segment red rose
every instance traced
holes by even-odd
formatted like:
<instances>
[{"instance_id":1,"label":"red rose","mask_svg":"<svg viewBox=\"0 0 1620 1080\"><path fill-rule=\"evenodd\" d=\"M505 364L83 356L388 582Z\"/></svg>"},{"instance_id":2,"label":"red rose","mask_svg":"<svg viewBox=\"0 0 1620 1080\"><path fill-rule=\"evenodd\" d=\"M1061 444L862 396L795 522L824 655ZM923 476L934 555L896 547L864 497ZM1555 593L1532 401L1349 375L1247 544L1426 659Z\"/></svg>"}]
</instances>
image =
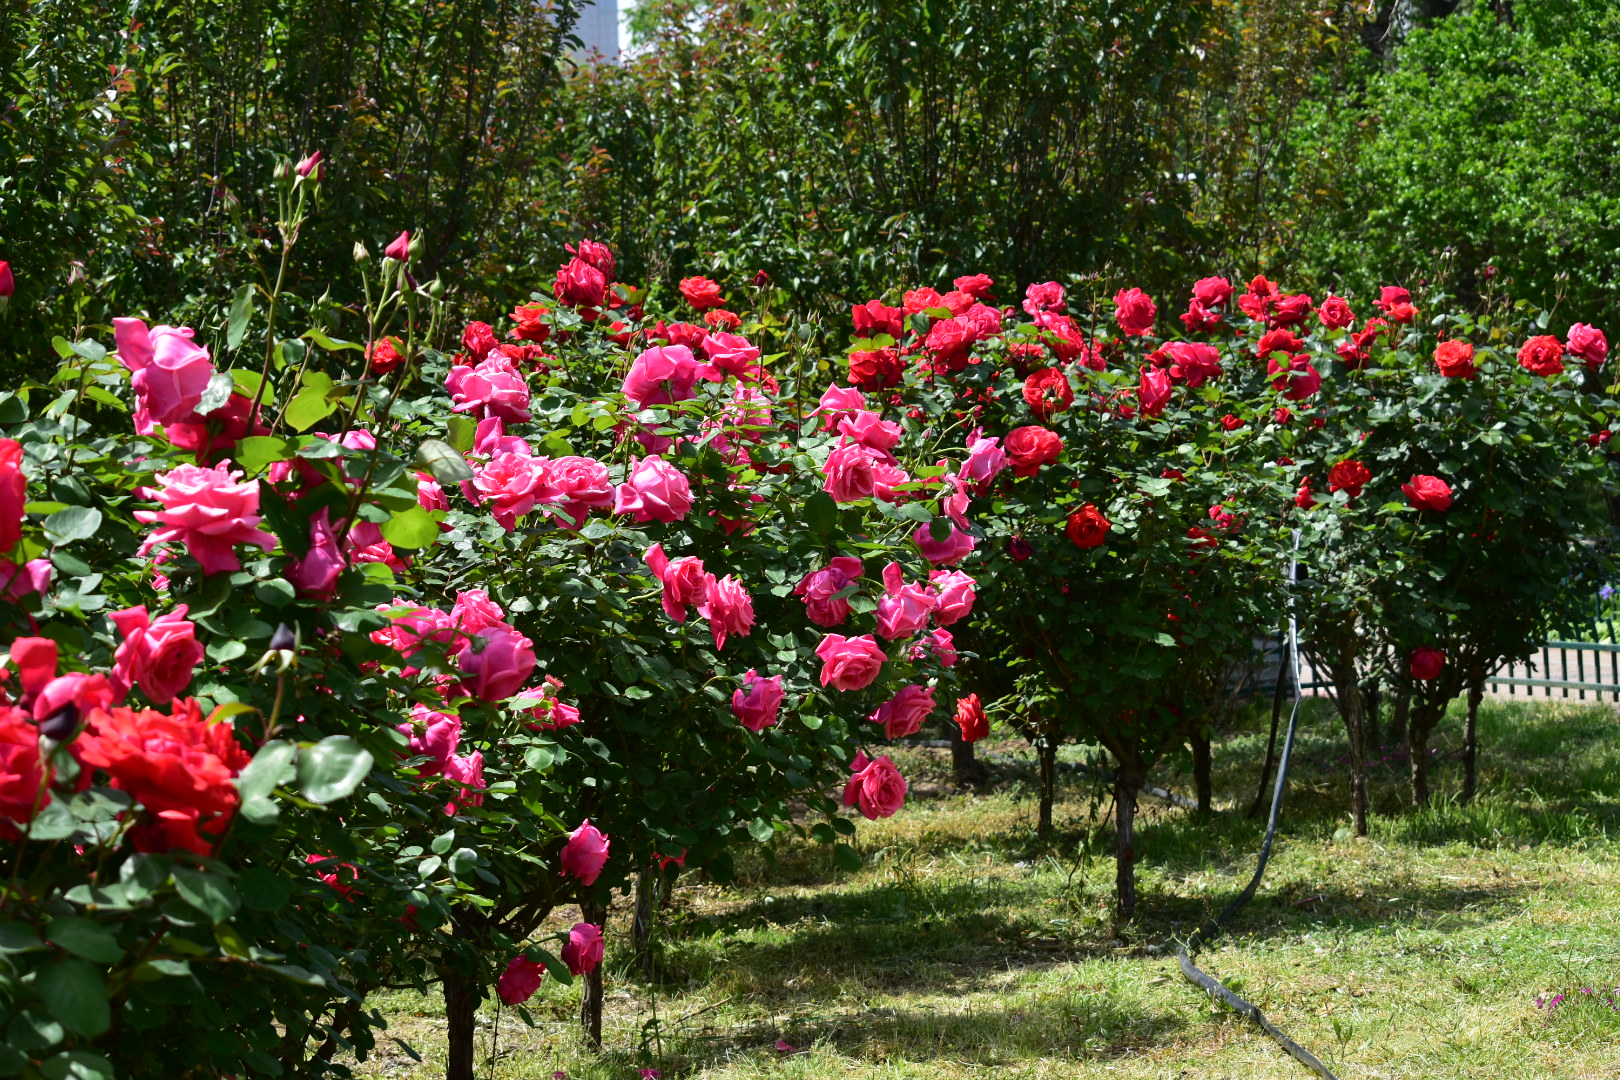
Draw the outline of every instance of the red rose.
<instances>
[{"instance_id":1,"label":"red rose","mask_svg":"<svg viewBox=\"0 0 1620 1080\"><path fill-rule=\"evenodd\" d=\"M1273 414L1274 423L1281 425L1285 425L1291 422L1293 416L1292 411L1285 407L1278 407Z\"/></svg>"},{"instance_id":2,"label":"red rose","mask_svg":"<svg viewBox=\"0 0 1620 1080\"><path fill-rule=\"evenodd\" d=\"M931 288L924 287L914 290L906 291L903 295L904 314L908 317L928 309L938 309L944 307L943 300L939 293Z\"/></svg>"},{"instance_id":3,"label":"red rose","mask_svg":"<svg viewBox=\"0 0 1620 1080\"><path fill-rule=\"evenodd\" d=\"M1165 346L1172 361L1170 372L1172 377L1183 382L1190 388L1195 388L1223 373L1216 347L1201 343L1173 342Z\"/></svg>"},{"instance_id":4,"label":"red rose","mask_svg":"<svg viewBox=\"0 0 1620 1080\"><path fill-rule=\"evenodd\" d=\"M698 276L681 279L678 287L682 295L690 305L700 311L723 306L724 301L719 284L706 277Z\"/></svg>"},{"instance_id":5,"label":"red rose","mask_svg":"<svg viewBox=\"0 0 1620 1080\"><path fill-rule=\"evenodd\" d=\"M1264 320L1278 292L1277 286L1261 275L1251 280L1245 294L1241 295L1238 302L1240 309L1253 320L1260 321Z\"/></svg>"},{"instance_id":6,"label":"red rose","mask_svg":"<svg viewBox=\"0 0 1620 1080\"><path fill-rule=\"evenodd\" d=\"M1346 460L1336 463L1329 471L1329 485L1330 491L1344 490L1351 498L1360 497L1363 487L1371 478L1371 472L1364 464L1354 460Z\"/></svg>"},{"instance_id":7,"label":"red rose","mask_svg":"<svg viewBox=\"0 0 1620 1080\"><path fill-rule=\"evenodd\" d=\"M1042 466L1056 460L1063 450L1062 439L1047 428L1037 425L1018 427L1009 432L1003 443L1013 474L1020 477L1034 476Z\"/></svg>"},{"instance_id":8,"label":"red rose","mask_svg":"<svg viewBox=\"0 0 1620 1080\"><path fill-rule=\"evenodd\" d=\"M1230 281L1224 277L1209 277L1196 281L1193 287L1193 300L1198 304L1210 308L1222 306L1229 300L1233 292L1233 287Z\"/></svg>"},{"instance_id":9,"label":"red rose","mask_svg":"<svg viewBox=\"0 0 1620 1080\"><path fill-rule=\"evenodd\" d=\"M988 720L977 693L958 699L955 717L960 729L963 741L973 743L986 737L989 732Z\"/></svg>"},{"instance_id":10,"label":"red rose","mask_svg":"<svg viewBox=\"0 0 1620 1080\"><path fill-rule=\"evenodd\" d=\"M741 320L739 316L729 311L717 308L704 313L704 323L712 330L719 332L735 330L740 326Z\"/></svg>"},{"instance_id":11,"label":"red rose","mask_svg":"<svg viewBox=\"0 0 1620 1080\"><path fill-rule=\"evenodd\" d=\"M1268 359L1275 353L1284 353L1290 356L1300 353L1304 347L1302 341L1293 333L1286 329L1273 329L1261 336L1256 345L1256 354L1259 359Z\"/></svg>"},{"instance_id":12,"label":"red rose","mask_svg":"<svg viewBox=\"0 0 1620 1080\"><path fill-rule=\"evenodd\" d=\"M876 300L852 307L852 318L855 332L862 338L869 338L879 334L886 334L898 340L902 334L905 312L898 308L889 307Z\"/></svg>"},{"instance_id":13,"label":"red rose","mask_svg":"<svg viewBox=\"0 0 1620 1080\"><path fill-rule=\"evenodd\" d=\"M0 439L0 556L10 551L20 540L26 500L26 478L21 468L23 449L19 442L9 439Z\"/></svg>"},{"instance_id":14,"label":"red rose","mask_svg":"<svg viewBox=\"0 0 1620 1080\"><path fill-rule=\"evenodd\" d=\"M981 273L955 278L953 284L956 289L967 294L977 300L986 300L994 281L987 275Z\"/></svg>"},{"instance_id":15,"label":"red rose","mask_svg":"<svg viewBox=\"0 0 1620 1080\"><path fill-rule=\"evenodd\" d=\"M1346 300L1331 294L1318 307L1318 318L1322 325L1329 329L1342 329L1352 324L1355 317Z\"/></svg>"},{"instance_id":16,"label":"red rose","mask_svg":"<svg viewBox=\"0 0 1620 1080\"><path fill-rule=\"evenodd\" d=\"M929 330L925 345L933 364L933 370L942 373L955 373L964 369L968 362L968 350L977 337L972 328L962 320L953 317L935 321Z\"/></svg>"},{"instance_id":17,"label":"red rose","mask_svg":"<svg viewBox=\"0 0 1620 1080\"><path fill-rule=\"evenodd\" d=\"M548 309L538 304L517 305L508 317L516 324L511 331L511 336L516 339L543 344L549 336L550 326L545 320L550 313Z\"/></svg>"},{"instance_id":18,"label":"red rose","mask_svg":"<svg viewBox=\"0 0 1620 1080\"><path fill-rule=\"evenodd\" d=\"M1172 391L1172 383L1167 372L1156 369L1145 369L1140 377L1138 392L1142 416L1147 417L1161 417L1170 399Z\"/></svg>"},{"instance_id":19,"label":"red rose","mask_svg":"<svg viewBox=\"0 0 1620 1080\"><path fill-rule=\"evenodd\" d=\"M1026 289L1025 298L1022 306L1025 312L1033 317L1039 314L1049 312L1059 314L1065 311L1065 292L1061 284L1055 282L1031 283Z\"/></svg>"},{"instance_id":20,"label":"red rose","mask_svg":"<svg viewBox=\"0 0 1620 1080\"><path fill-rule=\"evenodd\" d=\"M604 276L610 279L614 276L616 268L615 259L611 251L606 245L587 239L581 239L577 246L564 246L566 250L584 262L601 271Z\"/></svg>"},{"instance_id":21,"label":"red rose","mask_svg":"<svg viewBox=\"0 0 1620 1080\"><path fill-rule=\"evenodd\" d=\"M1445 651L1431 647L1423 647L1413 651L1409 660L1409 671L1413 678L1422 681L1433 680L1439 676L1445 664L1446 656Z\"/></svg>"},{"instance_id":22,"label":"red rose","mask_svg":"<svg viewBox=\"0 0 1620 1080\"><path fill-rule=\"evenodd\" d=\"M558 270L554 288L555 297L559 303L576 308L598 308L605 302L607 281L602 271L576 256Z\"/></svg>"},{"instance_id":23,"label":"red rose","mask_svg":"<svg viewBox=\"0 0 1620 1080\"><path fill-rule=\"evenodd\" d=\"M1563 346L1556 337L1548 335L1540 335L1529 338L1517 354L1521 367L1535 375L1543 377L1550 377L1564 371L1563 356L1564 351Z\"/></svg>"},{"instance_id":24,"label":"red rose","mask_svg":"<svg viewBox=\"0 0 1620 1080\"><path fill-rule=\"evenodd\" d=\"M1071 514L1068 519L1065 531L1068 538L1075 546L1084 549L1094 548L1103 544L1112 525L1093 504L1088 503Z\"/></svg>"},{"instance_id":25,"label":"red rose","mask_svg":"<svg viewBox=\"0 0 1620 1080\"><path fill-rule=\"evenodd\" d=\"M1394 286L1383 286L1379 300L1374 301L1374 305L1380 309L1392 323L1403 324L1412 322L1418 311L1410 302L1410 294L1406 289Z\"/></svg>"},{"instance_id":26,"label":"red rose","mask_svg":"<svg viewBox=\"0 0 1620 1080\"><path fill-rule=\"evenodd\" d=\"M1023 396L1037 420L1048 423L1053 416L1068 411L1073 402L1074 394L1066 374L1058 368L1047 367L1033 373L1026 380L1023 387Z\"/></svg>"},{"instance_id":27,"label":"red rose","mask_svg":"<svg viewBox=\"0 0 1620 1080\"><path fill-rule=\"evenodd\" d=\"M1221 418L1220 423L1223 429L1228 432L1236 431L1244 427L1246 423L1242 418L1231 414L1227 414Z\"/></svg>"},{"instance_id":28,"label":"red rose","mask_svg":"<svg viewBox=\"0 0 1620 1080\"><path fill-rule=\"evenodd\" d=\"M394 370L402 363L404 358L399 347L398 339L390 337L372 343L368 348L367 353L371 368L379 374L386 374Z\"/></svg>"},{"instance_id":29,"label":"red rose","mask_svg":"<svg viewBox=\"0 0 1620 1080\"><path fill-rule=\"evenodd\" d=\"M1123 333L1129 336L1143 336L1151 333L1156 315L1156 307L1150 297L1138 287L1116 292L1114 299L1116 307L1115 318Z\"/></svg>"},{"instance_id":30,"label":"red rose","mask_svg":"<svg viewBox=\"0 0 1620 1080\"><path fill-rule=\"evenodd\" d=\"M1588 368L1597 369L1605 361L1608 351L1608 344L1604 332L1590 325L1577 323L1571 326L1567 336L1566 351L1571 355L1582 358Z\"/></svg>"},{"instance_id":31,"label":"red rose","mask_svg":"<svg viewBox=\"0 0 1620 1080\"><path fill-rule=\"evenodd\" d=\"M1431 475L1413 475L1408 483L1402 485L1402 490L1413 507L1422 510L1430 510L1441 512L1448 510L1452 503L1452 490L1441 478Z\"/></svg>"},{"instance_id":32,"label":"red rose","mask_svg":"<svg viewBox=\"0 0 1620 1080\"><path fill-rule=\"evenodd\" d=\"M1307 477L1302 480L1294 499L1295 506L1304 510L1308 510L1316 505L1309 478Z\"/></svg>"},{"instance_id":33,"label":"red rose","mask_svg":"<svg viewBox=\"0 0 1620 1080\"><path fill-rule=\"evenodd\" d=\"M1187 312L1179 316L1188 333L1208 332L1216 328L1222 321L1221 314L1207 307L1195 298L1189 302L1189 307Z\"/></svg>"},{"instance_id":34,"label":"red rose","mask_svg":"<svg viewBox=\"0 0 1620 1080\"><path fill-rule=\"evenodd\" d=\"M896 349L886 348L877 350L853 352L849 354L849 384L869 392L893 387L899 384L903 371L903 364Z\"/></svg>"},{"instance_id":35,"label":"red rose","mask_svg":"<svg viewBox=\"0 0 1620 1080\"><path fill-rule=\"evenodd\" d=\"M15 839L16 831L9 823L24 824L31 820L37 811L52 802L49 790L40 791L47 781L47 770L43 767L39 750L40 730L24 710L8 705L0 705L0 835Z\"/></svg>"},{"instance_id":36,"label":"red rose","mask_svg":"<svg viewBox=\"0 0 1620 1080\"><path fill-rule=\"evenodd\" d=\"M1311 297L1304 294L1296 294L1277 298L1273 303L1268 316L1268 325L1275 328L1296 325L1304 321L1312 311L1313 305Z\"/></svg>"},{"instance_id":37,"label":"red rose","mask_svg":"<svg viewBox=\"0 0 1620 1080\"><path fill-rule=\"evenodd\" d=\"M1319 391L1321 384L1321 377L1305 355L1294 356L1287 363L1273 359L1268 362L1268 373L1279 376L1272 381L1273 389L1281 391L1288 400L1297 401L1305 400Z\"/></svg>"},{"instance_id":38,"label":"red rose","mask_svg":"<svg viewBox=\"0 0 1620 1080\"><path fill-rule=\"evenodd\" d=\"M1450 340L1439 343L1433 356L1439 371L1444 377L1469 379L1474 377L1476 370L1473 360L1474 350L1471 344L1456 340Z\"/></svg>"},{"instance_id":39,"label":"red rose","mask_svg":"<svg viewBox=\"0 0 1620 1080\"><path fill-rule=\"evenodd\" d=\"M475 321L468 324L463 333L462 340L464 346L475 362L481 362L496 345L497 340L490 324Z\"/></svg>"}]
</instances>

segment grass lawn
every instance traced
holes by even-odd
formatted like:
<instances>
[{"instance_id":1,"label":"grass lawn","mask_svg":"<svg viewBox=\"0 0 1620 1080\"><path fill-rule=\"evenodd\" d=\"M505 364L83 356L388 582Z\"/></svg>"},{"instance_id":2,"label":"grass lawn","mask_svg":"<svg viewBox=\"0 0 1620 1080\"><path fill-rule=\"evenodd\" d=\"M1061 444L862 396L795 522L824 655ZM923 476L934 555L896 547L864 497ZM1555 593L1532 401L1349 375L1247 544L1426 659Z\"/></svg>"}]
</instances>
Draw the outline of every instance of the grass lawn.
<instances>
[{"instance_id":1,"label":"grass lawn","mask_svg":"<svg viewBox=\"0 0 1620 1080\"><path fill-rule=\"evenodd\" d=\"M1139 920L1123 927L1112 920L1107 797L1079 775L1066 773L1053 841L1036 837L1032 770L1004 765L988 790L959 793L949 783L948 752L917 749L895 755L914 787L906 809L889 821L860 824L861 872L845 873L816 845L782 844L772 865L755 857L730 886L680 882L654 931L658 980L642 979L628 950L629 904L617 905L610 921L604 1054L588 1053L577 1034L578 989L548 984L531 1001L532 1029L511 1009L481 1011L481 1072L488 1074L491 1036L498 1030L495 1078L631 1078L648 1066L671 1078L997 1077L1297 1078L1311 1075L1251 1027L1202 996L1155 946L1212 913L1248 879L1263 827L1241 815L1253 793L1264 733L1231 735L1215 748L1215 820L1158 804L1146 808ZM1481 715L1483 797L1467 808L1450 801L1461 775L1446 753L1461 737L1455 717L1438 732L1437 806L1418 815L1404 810L1405 766L1393 755L1374 766L1375 817L1370 843L1348 836L1342 736L1325 703L1307 707L1276 854L1260 893L1199 964L1260 1007L1343 1078L1595 1078L1620 1076L1620 1011L1603 998L1620 986L1620 718L1608 707L1488 701ZM357 1071L368 1076L440 1076L444 1025L437 998L395 993L373 1001L426 1062L418 1065L390 1042ZM1191 778L1168 764L1153 782L1189 792ZM1028 755L1012 740L989 751Z\"/></svg>"}]
</instances>

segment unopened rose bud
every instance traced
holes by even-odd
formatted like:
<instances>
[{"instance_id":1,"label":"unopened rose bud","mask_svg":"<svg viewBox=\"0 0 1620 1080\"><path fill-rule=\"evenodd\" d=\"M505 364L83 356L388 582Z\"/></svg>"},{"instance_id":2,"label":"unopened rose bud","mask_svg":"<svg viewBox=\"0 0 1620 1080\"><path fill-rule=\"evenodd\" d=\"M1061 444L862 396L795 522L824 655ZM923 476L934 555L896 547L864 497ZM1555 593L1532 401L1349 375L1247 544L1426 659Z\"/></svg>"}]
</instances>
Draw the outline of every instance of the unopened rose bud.
<instances>
[{"instance_id":1,"label":"unopened rose bud","mask_svg":"<svg viewBox=\"0 0 1620 1080\"><path fill-rule=\"evenodd\" d=\"M401 262L406 261L409 255L411 238L409 231L403 231L385 248L385 257Z\"/></svg>"},{"instance_id":2,"label":"unopened rose bud","mask_svg":"<svg viewBox=\"0 0 1620 1080\"><path fill-rule=\"evenodd\" d=\"M286 161L280 161L276 166L273 173L274 179L279 182L284 182L288 180L292 177L293 173L292 167L290 163Z\"/></svg>"},{"instance_id":3,"label":"unopened rose bud","mask_svg":"<svg viewBox=\"0 0 1620 1080\"><path fill-rule=\"evenodd\" d=\"M39 730L42 735L58 743L66 741L76 730L79 724L80 714L78 706L69 700L63 707L40 722Z\"/></svg>"},{"instance_id":4,"label":"unopened rose bud","mask_svg":"<svg viewBox=\"0 0 1620 1080\"><path fill-rule=\"evenodd\" d=\"M292 650L295 646L296 639L292 630L283 622L277 626L270 639L269 648L278 651Z\"/></svg>"},{"instance_id":5,"label":"unopened rose bud","mask_svg":"<svg viewBox=\"0 0 1620 1080\"><path fill-rule=\"evenodd\" d=\"M436 277L428 286L429 295L436 300L442 298L444 291L444 285L441 279Z\"/></svg>"},{"instance_id":6,"label":"unopened rose bud","mask_svg":"<svg viewBox=\"0 0 1620 1080\"><path fill-rule=\"evenodd\" d=\"M772 280L768 273L760 268L753 277L753 282L756 287L764 287L770 285Z\"/></svg>"},{"instance_id":7,"label":"unopened rose bud","mask_svg":"<svg viewBox=\"0 0 1620 1080\"><path fill-rule=\"evenodd\" d=\"M296 172L300 178L308 179L313 174L316 182L324 181L324 165L323 156L321 150L317 150L297 163Z\"/></svg>"},{"instance_id":8,"label":"unopened rose bud","mask_svg":"<svg viewBox=\"0 0 1620 1080\"><path fill-rule=\"evenodd\" d=\"M420 258L423 252L425 245L425 241L422 234L419 233L411 237L408 248L411 259L415 260Z\"/></svg>"},{"instance_id":9,"label":"unopened rose bud","mask_svg":"<svg viewBox=\"0 0 1620 1080\"><path fill-rule=\"evenodd\" d=\"M356 263L363 264L370 261L371 255L364 243L358 241L354 244L353 251L353 258Z\"/></svg>"}]
</instances>

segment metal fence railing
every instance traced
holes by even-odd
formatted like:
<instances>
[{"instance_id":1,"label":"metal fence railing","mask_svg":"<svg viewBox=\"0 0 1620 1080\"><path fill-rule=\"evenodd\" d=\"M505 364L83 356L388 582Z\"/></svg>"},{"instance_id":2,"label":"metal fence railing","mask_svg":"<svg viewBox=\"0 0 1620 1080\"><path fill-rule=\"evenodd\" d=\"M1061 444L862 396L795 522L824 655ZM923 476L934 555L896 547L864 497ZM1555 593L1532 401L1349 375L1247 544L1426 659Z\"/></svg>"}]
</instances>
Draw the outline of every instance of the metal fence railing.
<instances>
[{"instance_id":1,"label":"metal fence railing","mask_svg":"<svg viewBox=\"0 0 1620 1080\"><path fill-rule=\"evenodd\" d=\"M1585 641L1556 639L1547 641L1528 661L1504 665L1491 674L1484 687L1488 694L1507 697L1552 698L1620 704L1620 643L1613 641ZM1307 696L1325 695L1332 687L1325 675L1317 673L1302 657L1301 688ZM1264 679L1274 678L1274 666L1268 666ZM1267 648L1265 659L1270 665L1272 659Z\"/></svg>"}]
</instances>

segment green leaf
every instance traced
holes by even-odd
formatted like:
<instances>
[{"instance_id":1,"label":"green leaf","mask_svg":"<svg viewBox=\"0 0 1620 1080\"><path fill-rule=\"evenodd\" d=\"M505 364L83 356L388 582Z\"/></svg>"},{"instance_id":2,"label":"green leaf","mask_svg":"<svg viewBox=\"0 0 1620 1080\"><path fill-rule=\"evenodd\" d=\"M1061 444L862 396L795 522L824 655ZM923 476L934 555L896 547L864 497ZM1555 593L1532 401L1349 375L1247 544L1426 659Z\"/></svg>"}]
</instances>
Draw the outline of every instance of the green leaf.
<instances>
[{"instance_id":1,"label":"green leaf","mask_svg":"<svg viewBox=\"0 0 1620 1080\"><path fill-rule=\"evenodd\" d=\"M122 958L124 951L110 931L95 921L75 916L55 916L46 929L46 939L72 954L101 964L113 964Z\"/></svg>"},{"instance_id":2,"label":"green leaf","mask_svg":"<svg viewBox=\"0 0 1620 1080\"><path fill-rule=\"evenodd\" d=\"M419 445L415 459L418 466L429 473L442 485L457 484L474 479L474 474L461 453L443 440L427 439Z\"/></svg>"},{"instance_id":3,"label":"green leaf","mask_svg":"<svg viewBox=\"0 0 1620 1080\"><path fill-rule=\"evenodd\" d=\"M551 748L543 746L531 746L524 752L524 761L527 767L538 772L543 772L549 768L555 760L555 753Z\"/></svg>"},{"instance_id":4,"label":"green leaf","mask_svg":"<svg viewBox=\"0 0 1620 1080\"><path fill-rule=\"evenodd\" d=\"M252 911L278 911L290 900L292 889L291 883L262 866L253 866L242 871L238 878L237 888L244 905Z\"/></svg>"},{"instance_id":5,"label":"green leaf","mask_svg":"<svg viewBox=\"0 0 1620 1080\"><path fill-rule=\"evenodd\" d=\"M326 333L317 328L312 328L304 333L302 337L312 341L321 348L330 351L350 350L363 351L363 346L357 343L329 337Z\"/></svg>"},{"instance_id":6,"label":"green leaf","mask_svg":"<svg viewBox=\"0 0 1620 1080\"><path fill-rule=\"evenodd\" d=\"M229 881L222 874L208 873L183 867L175 867L173 873L177 892L188 905L207 916L215 923L225 922L235 912L239 904L239 898Z\"/></svg>"},{"instance_id":7,"label":"green leaf","mask_svg":"<svg viewBox=\"0 0 1620 1080\"><path fill-rule=\"evenodd\" d=\"M48 538L56 545L89 538L96 532L102 521L102 513L96 508L79 506L70 506L47 517L43 527Z\"/></svg>"},{"instance_id":8,"label":"green leaf","mask_svg":"<svg viewBox=\"0 0 1620 1080\"><path fill-rule=\"evenodd\" d=\"M284 1072L283 1066L273 1057L261 1050L251 1049L243 1053L241 1060L256 1072L272 1076L281 1076Z\"/></svg>"},{"instance_id":9,"label":"green leaf","mask_svg":"<svg viewBox=\"0 0 1620 1080\"><path fill-rule=\"evenodd\" d=\"M0 953L16 953L34 951L44 948L44 943L32 927L20 922L0 924Z\"/></svg>"},{"instance_id":10,"label":"green leaf","mask_svg":"<svg viewBox=\"0 0 1620 1080\"><path fill-rule=\"evenodd\" d=\"M116 1075L114 1068L108 1060L96 1054L82 1050L71 1050L56 1055L44 1061L40 1067L42 1074L50 1080L113 1080Z\"/></svg>"},{"instance_id":11,"label":"green leaf","mask_svg":"<svg viewBox=\"0 0 1620 1080\"><path fill-rule=\"evenodd\" d=\"M380 527L383 538L396 547L418 549L431 546L440 534L439 524L427 510L418 505L395 514Z\"/></svg>"},{"instance_id":12,"label":"green leaf","mask_svg":"<svg viewBox=\"0 0 1620 1080\"><path fill-rule=\"evenodd\" d=\"M806 500L803 510L805 524L815 534L825 536L831 532L837 520L838 513L836 503L826 491L817 491Z\"/></svg>"},{"instance_id":13,"label":"green leaf","mask_svg":"<svg viewBox=\"0 0 1620 1080\"><path fill-rule=\"evenodd\" d=\"M270 796L274 789L291 781L295 775L293 760L297 749L294 744L280 740L273 740L263 745L237 779L242 801L240 811L244 818L255 824L267 824L274 821L279 814L279 806Z\"/></svg>"},{"instance_id":14,"label":"green leaf","mask_svg":"<svg viewBox=\"0 0 1620 1080\"><path fill-rule=\"evenodd\" d=\"M225 405L235 388L233 377L229 372L216 372L210 379L195 409L199 415L208 415Z\"/></svg>"},{"instance_id":15,"label":"green leaf","mask_svg":"<svg viewBox=\"0 0 1620 1080\"><path fill-rule=\"evenodd\" d=\"M862 861L858 853L851 846L841 843L835 843L833 847L833 854L836 865L845 870L853 872L861 869Z\"/></svg>"},{"instance_id":16,"label":"green leaf","mask_svg":"<svg viewBox=\"0 0 1620 1080\"><path fill-rule=\"evenodd\" d=\"M373 763L373 756L350 736L338 735L327 737L314 745L301 748L297 760L297 778L304 797L313 803L328 804L351 794L366 776Z\"/></svg>"},{"instance_id":17,"label":"green leaf","mask_svg":"<svg viewBox=\"0 0 1620 1080\"><path fill-rule=\"evenodd\" d=\"M91 964L79 959L65 959L40 970L36 978L35 988L49 1013L70 1031L93 1038L110 1028L110 1011L106 984L101 974Z\"/></svg>"},{"instance_id":18,"label":"green leaf","mask_svg":"<svg viewBox=\"0 0 1620 1080\"><path fill-rule=\"evenodd\" d=\"M773 838L775 831L771 823L761 818L750 820L747 827L750 835L757 843L767 843Z\"/></svg>"},{"instance_id":19,"label":"green leaf","mask_svg":"<svg viewBox=\"0 0 1620 1080\"><path fill-rule=\"evenodd\" d=\"M293 444L286 440L271 436L250 436L240 441L235 457L235 462L250 474L256 474L262 472L272 463L289 459L293 453Z\"/></svg>"},{"instance_id":20,"label":"green leaf","mask_svg":"<svg viewBox=\"0 0 1620 1080\"><path fill-rule=\"evenodd\" d=\"M334 385L331 377L322 372L306 371L303 376L302 387L287 405L283 415L284 421L294 430L303 432L336 410L336 403L329 399Z\"/></svg>"},{"instance_id":21,"label":"green leaf","mask_svg":"<svg viewBox=\"0 0 1620 1080\"><path fill-rule=\"evenodd\" d=\"M932 539L936 542L943 542L951 538L953 530L953 523L948 517L940 516L932 519L929 523L929 532Z\"/></svg>"},{"instance_id":22,"label":"green leaf","mask_svg":"<svg viewBox=\"0 0 1620 1080\"><path fill-rule=\"evenodd\" d=\"M262 602L275 607L281 607L293 602L296 597L296 591L291 583L282 578L273 578L257 582L254 588L255 594Z\"/></svg>"},{"instance_id":23,"label":"green leaf","mask_svg":"<svg viewBox=\"0 0 1620 1080\"><path fill-rule=\"evenodd\" d=\"M476 435L476 421L464 415L457 414L449 417L446 422L448 441L451 446L463 454L472 449Z\"/></svg>"},{"instance_id":24,"label":"green leaf","mask_svg":"<svg viewBox=\"0 0 1620 1080\"><path fill-rule=\"evenodd\" d=\"M236 350L243 339L249 321L253 312L253 301L255 286L250 283L241 286L234 295L229 314L226 335L226 350Z\"/></svg>"}]
</instances>

